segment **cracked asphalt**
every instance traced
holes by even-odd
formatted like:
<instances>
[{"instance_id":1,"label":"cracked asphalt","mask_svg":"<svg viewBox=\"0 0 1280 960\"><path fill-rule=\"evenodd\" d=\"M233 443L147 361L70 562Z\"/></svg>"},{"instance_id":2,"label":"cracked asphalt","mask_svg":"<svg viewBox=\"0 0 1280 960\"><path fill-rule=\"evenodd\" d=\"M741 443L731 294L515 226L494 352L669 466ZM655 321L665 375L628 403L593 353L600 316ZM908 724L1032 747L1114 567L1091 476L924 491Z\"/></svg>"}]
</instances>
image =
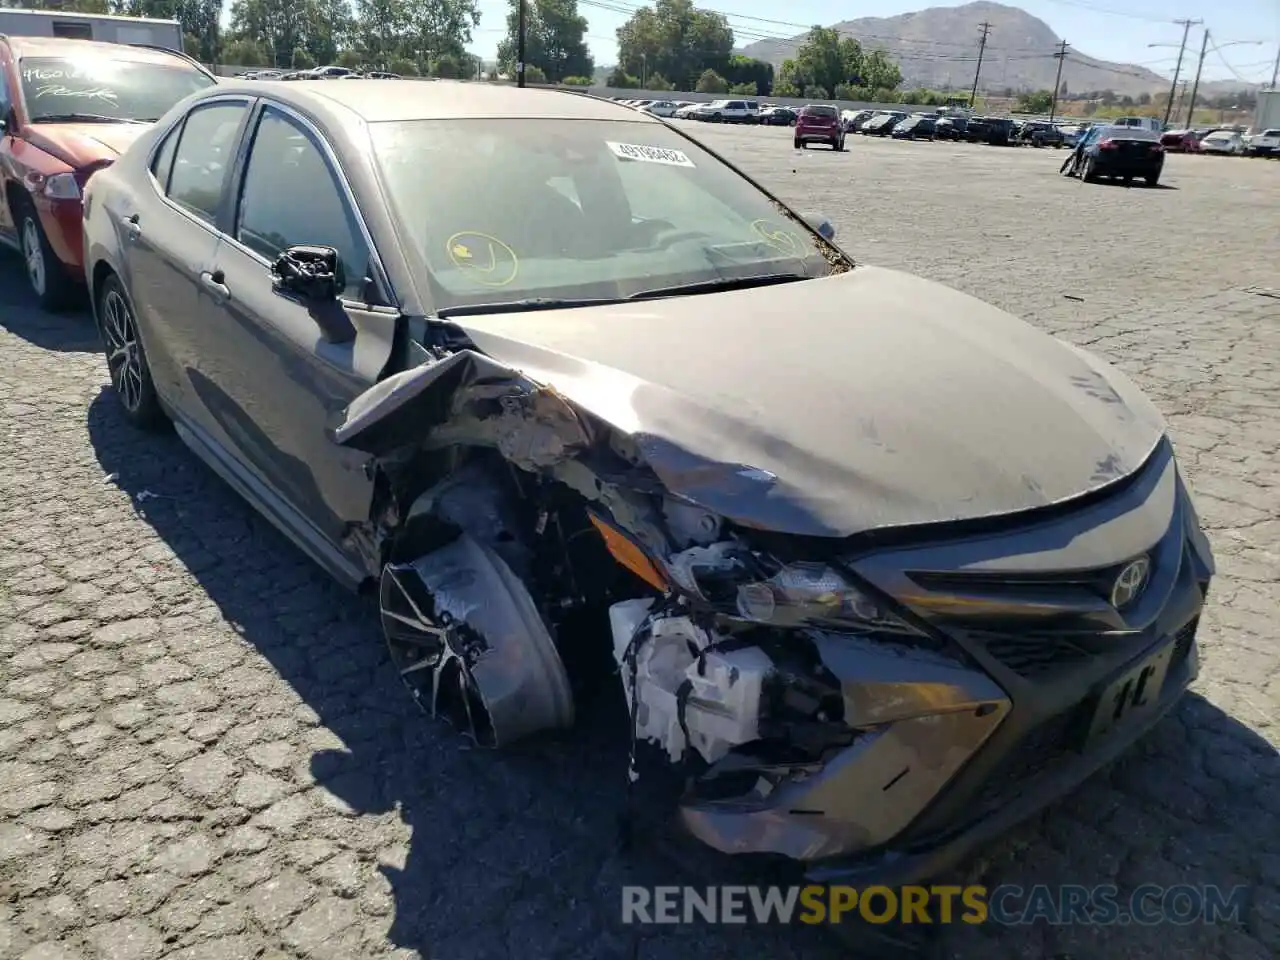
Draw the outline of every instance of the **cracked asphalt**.
<instances>
[{"instance_id":1,"label":"cracked asphalt","mask_svg":"<svg viewBox=\"0 0 1280 960\"><path fill-rule=\"evenodd\" d=\"M0 255L0 957L18 960L282 960L295 957L566 958L818 958L858 955L813 929L622 926L619 885L682 880L669 864L615 844L624 773L616 724L590 719L577 731L500 755L474 751L410 706L385 658L373 607L342 592L170 437L142 438L117 417L88 316L42 316L25 296L15 257ZM1081 184L1055 176L1062 152L850 139L847 154L791 150L789 129L688 128L799 208L826 213L858 259L920 273L985 298L1113 361L1135 378L1166 414L1220 566L1202 629L1203 675L1180 709L1127 757L967 867L967 877L987 883L1245 884L1252 892L1241 922L1226 925L956 928L944 949L953 958L1268 958L1280 954L1280 320L1277 260L1280 163L1171 156L1162 189Z\"/></svg>"}]
</instances>

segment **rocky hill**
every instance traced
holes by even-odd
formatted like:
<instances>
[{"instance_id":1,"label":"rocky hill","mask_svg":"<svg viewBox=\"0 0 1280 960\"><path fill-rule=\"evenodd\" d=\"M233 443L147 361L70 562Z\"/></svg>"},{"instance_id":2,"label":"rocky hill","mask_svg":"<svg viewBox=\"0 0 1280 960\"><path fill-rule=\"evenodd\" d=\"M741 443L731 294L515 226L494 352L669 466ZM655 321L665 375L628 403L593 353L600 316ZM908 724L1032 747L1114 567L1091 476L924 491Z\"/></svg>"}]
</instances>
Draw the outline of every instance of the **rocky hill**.
<instances>
[{"instance_id":1,"label":"rocky hill","mask_svg":"<svg viewBox=\"0 0 1280 960\"><path fill-rule=\"evenodd\" d=\"M833 24L841 34L857 38L867 50L881 47L900 63L905 87L952 88L967 90L972 84L982 21L991 23L979 84L983 91L1051 89L1058 65L1052 55L1061 40L1046 23L1017 7L982 0L959 7L936 7L888 18L864 18ZM1169 80L1141 66L1097 60L1070 46L1062 77L1070 92L1109 91L1134 96L1168 90ZM777 64L792 56L803 41L803 35L787 40L762 40L743 47L741 53ZM1207 93L1219 87L1235 89L1246 85L1221 82L1201 87ZM1187 55L1194 71L1193 51Z\"/></svg>"}]
</instances>

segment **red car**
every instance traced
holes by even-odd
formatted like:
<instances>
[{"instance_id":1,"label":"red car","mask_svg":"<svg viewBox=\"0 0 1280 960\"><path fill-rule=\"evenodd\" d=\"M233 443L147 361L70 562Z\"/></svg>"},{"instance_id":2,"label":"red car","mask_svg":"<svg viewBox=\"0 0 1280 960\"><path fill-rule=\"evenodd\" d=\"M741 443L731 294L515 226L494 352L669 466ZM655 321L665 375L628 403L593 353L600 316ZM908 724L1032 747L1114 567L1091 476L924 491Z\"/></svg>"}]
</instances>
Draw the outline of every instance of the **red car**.
<instances>
[{"instance_id":1,"label":"red car","mask_svg":"<svg viewBox=\"0 0 1280 960\"><path fill-rule=\"evenodd\" d=\"M810 142L821 142L829 144L833 150L842 151L845 145L845 133L837 107L823 104L811 104L802 107L797 116L794 132L794 145L796 149L806 148Z\"/></svg>"},{"instance_id":2,"label":"red car","mask_svg":"<svg viewBox=\"0 0 1280 960\"><path fill-rule=\"evenodd\" d=\"M1166 152L1183 152L1188 153L1200 151L1199 138L1194 130L1176 130L1164 132L1161 137L1161 145Z\"/></svg>"},{"instance_id":3,"label":"red car","mask_svg":"<svg viewBox=\"0 0 1280 960\"><path fill-rule=\"evenodd\" d=\"M56 309L74 301L84 288L81 199L84 186L91 174L113 162L146 128L187 95L216 84L216 77L196 61L176 51L72 39L0 36L0 242L21 252L31 288L43 308Z\"/></svg>"}]
</instances>

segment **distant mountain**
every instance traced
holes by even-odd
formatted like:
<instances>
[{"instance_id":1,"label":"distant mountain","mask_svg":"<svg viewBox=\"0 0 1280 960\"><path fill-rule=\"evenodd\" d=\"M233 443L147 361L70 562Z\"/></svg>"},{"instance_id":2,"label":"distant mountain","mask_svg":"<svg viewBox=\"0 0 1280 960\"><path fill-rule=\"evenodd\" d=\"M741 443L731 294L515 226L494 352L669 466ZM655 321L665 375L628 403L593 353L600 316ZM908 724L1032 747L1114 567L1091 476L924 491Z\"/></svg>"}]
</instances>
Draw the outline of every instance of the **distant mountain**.
<instances>
[{"instance_id":1,"label":"distant mountain","mask_svg":"<svg viewBox=\"0 0 1280 960\"><path fill-rule=\"evenodd\" d=\"M973 81L980 36L980 22L991 23L978 86L988 92L1050 89L1054 85L1058 64L1053 54L1061 40L1045 22L1016 7L982 0L957 7L936 7L888 18L861 18L832 25L843 35L857 38L866 50L881 48L900 64L906 89L919 87L969 89ZM1168 90L1169 80L1142 66L1097 60L1069 47L1061 78L1071 93L1110 90L1117 94L1134 96ZM743 47L741 53L779 65L794 54L805 38L801 35L789 40L762 40ZM1225 93L1250 86L1242 83L1220 81L1200 86L1204 93ZM1189 50L1183 72L1194 72L1196 51Z\"/></svg>"}]
</instances>

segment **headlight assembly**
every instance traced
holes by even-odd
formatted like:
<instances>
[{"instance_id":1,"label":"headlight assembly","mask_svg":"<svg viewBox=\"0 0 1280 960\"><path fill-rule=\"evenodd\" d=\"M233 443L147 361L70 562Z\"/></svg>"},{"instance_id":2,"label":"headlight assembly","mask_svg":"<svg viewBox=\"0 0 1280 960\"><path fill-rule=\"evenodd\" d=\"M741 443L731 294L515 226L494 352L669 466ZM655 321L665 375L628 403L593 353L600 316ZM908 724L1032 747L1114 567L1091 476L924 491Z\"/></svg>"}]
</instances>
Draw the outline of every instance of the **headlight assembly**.
<instances>
[{"instance_id":1,"label":"headlight assembly","mask_svg":"<svg viewBox=\"0 0 1280 960\"><path fill-rule=\"evenodd\" d=\"M720 614L739 620L779 627L821 626L916 635L918 631L851 583L837 570L823 563L798 562L784 565L773 564L733 543L720 543L684 551L672 558L667 568L672 581L695 598L707 603Z\"/></svg>"}]
</instances>

